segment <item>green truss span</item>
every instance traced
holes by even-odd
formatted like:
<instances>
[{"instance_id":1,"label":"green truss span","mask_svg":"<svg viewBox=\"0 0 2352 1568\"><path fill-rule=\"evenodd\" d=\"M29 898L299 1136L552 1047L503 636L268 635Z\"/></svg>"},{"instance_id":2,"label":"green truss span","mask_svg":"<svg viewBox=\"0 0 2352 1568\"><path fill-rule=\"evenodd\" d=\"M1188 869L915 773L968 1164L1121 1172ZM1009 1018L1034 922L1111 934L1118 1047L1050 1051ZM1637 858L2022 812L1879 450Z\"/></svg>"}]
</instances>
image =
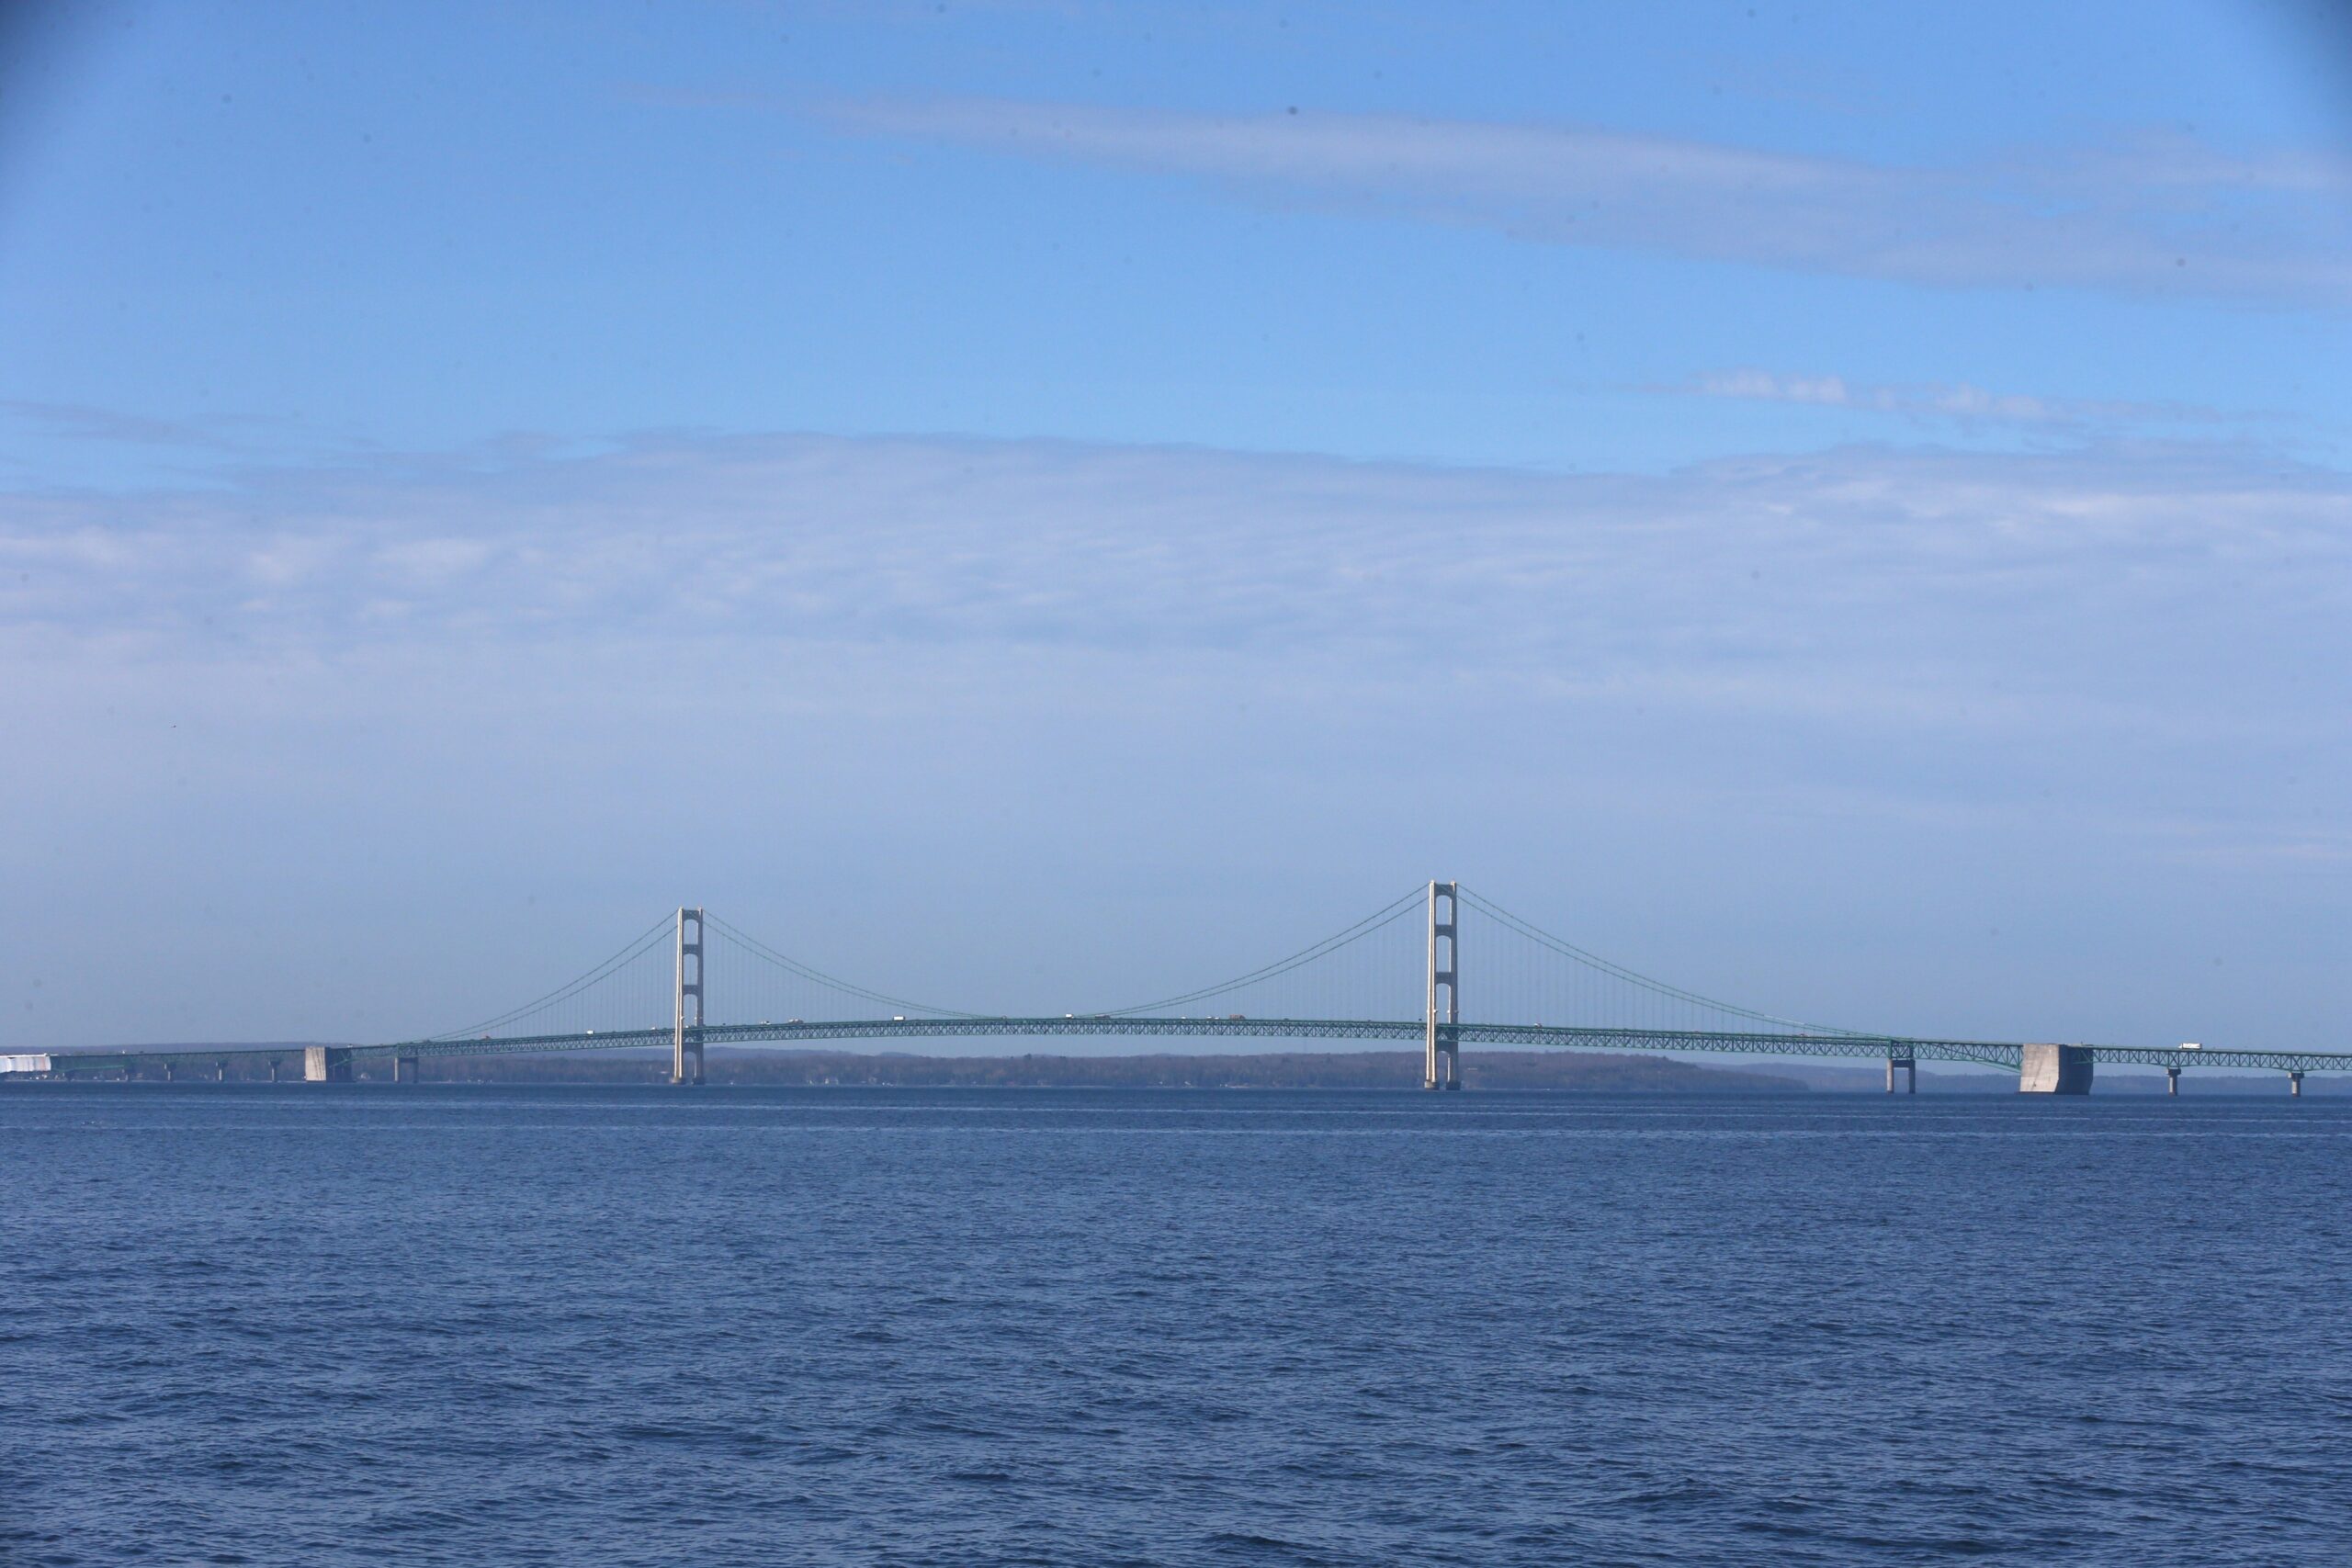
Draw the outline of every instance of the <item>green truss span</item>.
<instances>
[{"instance_id":1,"label":"green truss span","mask_svg":"<svg viewBox=\"0 0 2352 1568\"><path fill-rule=\"evenodd\" d=\"M1267 1038L1419 1042L1425 1032L1420 1020L1343 1020L1066 1016L917 1018L707 1025L698 1032L704 1044L957 1037L1126 1037ZM1458 1026L1461 1043L1527 1049L1562 1048L1643 1052L1697 1052L1764 1056L1952 1061L2018 1069L2022 1052L2020 1043L1843 1034L1674 1031L1466 1023ZM486 1055L669 1045L673 1032L667 1027L607 1032L391 1043L347 1047L354 1058ZM2098 1062L2165 1067L2206 1066L2314 1072L2352 1070L2352 1053L2092 1046L2082 1047ZM299 1057L300 1052L281 1047L169 1052L92 1052L51 1055L54 1072L107 1074L151 1065Z\"/></svg>"}]
</instances>

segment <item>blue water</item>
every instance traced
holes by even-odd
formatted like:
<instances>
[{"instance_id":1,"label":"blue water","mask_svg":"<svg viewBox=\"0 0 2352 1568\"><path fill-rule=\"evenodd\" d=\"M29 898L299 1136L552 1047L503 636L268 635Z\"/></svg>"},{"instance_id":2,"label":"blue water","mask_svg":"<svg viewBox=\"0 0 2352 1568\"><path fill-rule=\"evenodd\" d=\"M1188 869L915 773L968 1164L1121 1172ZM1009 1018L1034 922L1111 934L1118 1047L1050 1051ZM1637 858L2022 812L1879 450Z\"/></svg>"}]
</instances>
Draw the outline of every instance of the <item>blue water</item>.
<instances>
[{"instance_id":1,"label":"blue water","mask_svg":"<svg viewBox=\"0 0 2352 1568\"><path fill-rule=\"evenodd\" d=\"M1237 1563L2272 1562L2352 1561L2352 1104L2315 1100L1670 1099L1409 1094L28 1086L0 1093L0 1562L357 1564Z\"/></svg>"}]
</instances>

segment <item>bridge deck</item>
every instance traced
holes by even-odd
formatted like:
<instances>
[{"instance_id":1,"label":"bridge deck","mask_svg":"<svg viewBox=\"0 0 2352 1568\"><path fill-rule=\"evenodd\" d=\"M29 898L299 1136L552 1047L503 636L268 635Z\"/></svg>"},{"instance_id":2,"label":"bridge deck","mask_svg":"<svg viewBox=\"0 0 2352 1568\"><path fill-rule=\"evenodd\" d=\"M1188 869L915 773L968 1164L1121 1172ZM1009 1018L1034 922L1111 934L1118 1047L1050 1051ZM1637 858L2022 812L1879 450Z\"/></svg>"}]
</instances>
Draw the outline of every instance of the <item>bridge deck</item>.
<instances>
[{"instance_id":1,"label":"bridge deck","mask_svg":"<svg viewBox=\"0 0 2352 1568\"><path fill-rule=\"evenodd\" d=\"M1425 1028L1420 1020L1064 1016L916 1018L712 1024L700 1031L705 1044L964 1037L1087 1037L1274 1038L1419 1042ZM1458 1029L1462 1043L1528 1049L1586 1049L1795 1057L1939 1060L2018 1069L2021 1043L1866 1035L1679 1031L1464 1022ZM458 1056L665 1046L673 1040L670 1027L619 1031L361 1044L347 1047L356 1060L401 1056ZM2085 1047L2098 1062L2166 1067L2207 1066L2309 1072L2352 1071L2352 1053L2174 1048L2094 1045ZM166 1064L206 1065L225 1060L299 1060L300 1051L278 1047L187 1051L96 1051L51 1054L53 1072L74 1074L109 1073Z\"/></svg>"}]
</instances>

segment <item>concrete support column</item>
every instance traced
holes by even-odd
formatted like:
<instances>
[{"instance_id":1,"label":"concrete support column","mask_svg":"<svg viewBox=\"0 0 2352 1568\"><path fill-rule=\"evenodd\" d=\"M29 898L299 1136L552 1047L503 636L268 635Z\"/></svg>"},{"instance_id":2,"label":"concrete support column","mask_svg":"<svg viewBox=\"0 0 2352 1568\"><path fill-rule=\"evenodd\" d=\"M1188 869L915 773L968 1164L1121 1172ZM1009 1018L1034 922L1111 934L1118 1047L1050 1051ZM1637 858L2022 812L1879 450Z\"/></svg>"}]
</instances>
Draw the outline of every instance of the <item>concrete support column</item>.
<instances>
[{"instance_id":1,"label":"concrete support column","mask_svg":"<svg viewBox=\"0 0 2352 1568\"><path fill-rule=\"evenodd\" d=\"M167 1058L163 1064L164 1081L168 1084L175 1081L175 1064Z\"/></svg>"},{"instance_id":2,"label":"concrete support column","mask_svg":"<svg viewBox=\"0 0 2352 1568\"><path fill-rule=\"evenodd\" d=\"M1890 1055L1886 1063L1886 1093L1891 1094L1896 1093L1896 1077L1898 1069L1905 1075L1905 1093L1917 1093L1917 1059L1912 1057L1901 1057Z\"/></svg>"},{"instance_id":3,"label":"concrete support column","mask_svg":"<svg viewBox=\"0 0 2352 1568\"><path fill-rule=\"evenodd\" d=\"M392 1059L392 1080L394 1084L407 1083L413 1084L420 1080L420 1058L415 1055L395 1055Z\"/></svg>"},{"instance_id":4,"label":"concrete support column","mask_svg":"<svg viewBox=\"0 0 2352 1568\"><path fill-rule=\"evenodd\" d=\"M2303 1072L2297 1070L2290 1072L2290 1095L2300 1098L2302 1094Z\"/></svg>"},{"instance_id":5,"label":"concrete support column","mask_svg":"<svg viewBox=\"0 0 2352 1568\"><path fill-rule=\"evenodd\" d=\"M2167 1077L2167 1092L2169 1096L2178 1096L2181 1069L2177 1066L2169 1066L2165 1069Z\"/></svg>"},{"instance_id":6,"label":"concrete support column","mask_svg":"<svg viewBox=\"0 0 2352 1568\"><path fill-rule=\"evenodd\" d=\"M2054 1043L2028 1043L2021 1046L2020 1092L2086 1096L2090 1091L2096 1060L2086 1047Z\"/></svg>"},{"instance_id":7,"label":"concrete support column","mask_svg":"<svg viewBox=\"0 0 2352 1568\"><path fill-rule=\"evenodd\" d=\"M269 1059L268 1069L268 1081L274 1084L280 1082L280 1059L275 1056Z\"/></svg>"}]
</instances>

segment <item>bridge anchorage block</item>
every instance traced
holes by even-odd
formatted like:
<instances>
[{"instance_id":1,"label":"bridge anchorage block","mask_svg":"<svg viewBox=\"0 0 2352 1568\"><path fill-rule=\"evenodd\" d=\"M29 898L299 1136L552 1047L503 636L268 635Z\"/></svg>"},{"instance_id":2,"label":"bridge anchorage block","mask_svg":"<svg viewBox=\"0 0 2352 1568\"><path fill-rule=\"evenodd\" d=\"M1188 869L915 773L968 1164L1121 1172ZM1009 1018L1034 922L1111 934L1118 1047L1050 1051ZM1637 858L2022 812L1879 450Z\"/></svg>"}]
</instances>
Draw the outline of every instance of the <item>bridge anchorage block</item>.
<instances>
[{"instance_id":1,"label":"bridge anchorage block","mask_svg":"<svg viewBox=\"0 0 2352 1568\"><path fill-rule=\"evenodd\" d=\"M2021 1049L2019 1091L2025 1093L2069 1095L2087 1095L2091 1089L2096 1060L2089 1049L2082 1046L2053 1043L2025 1043Z\"/></svg>"},{"instance_id":2,"label":"bridge anchorage block","mask_svg":"<svg viewBox=\"0 0 2352 1568\"><path fill-rule=\"evenodd\" d=\"M352 1049L347 1047L309 1046L303 1052L304 1081L322 1083L350 1083L356 1080Z\"/></svg>"}]
</instances>

